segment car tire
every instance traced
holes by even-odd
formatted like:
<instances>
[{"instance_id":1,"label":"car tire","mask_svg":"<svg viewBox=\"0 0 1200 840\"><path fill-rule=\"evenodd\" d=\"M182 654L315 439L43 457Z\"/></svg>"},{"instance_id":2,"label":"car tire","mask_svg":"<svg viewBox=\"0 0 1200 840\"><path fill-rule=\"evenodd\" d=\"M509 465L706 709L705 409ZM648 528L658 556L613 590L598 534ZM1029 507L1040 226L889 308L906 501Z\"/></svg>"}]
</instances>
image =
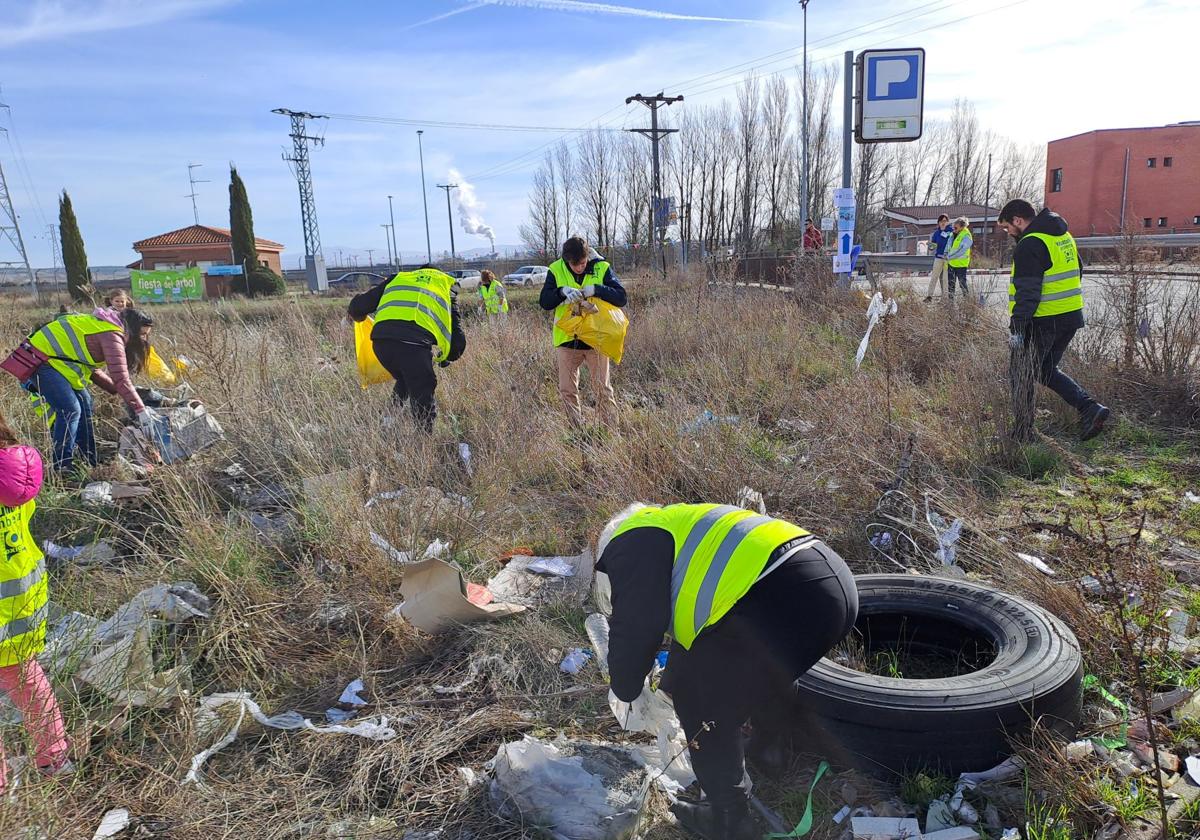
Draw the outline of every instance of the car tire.
<instances>
[{"instance_id":1,"label":"car tire","mask_svg":"<svg viewBox=\"0 0 1200 840\"><path fill-rule=\"evenodd\" d=\"M983 584L924 576L879 574L857 576L860 605L857 626L860 633L872 633L886 644L894 626L933 651L962 653L964 638L984 639L996 656L970 673L935 679L901 679L864 673L823 658L798 681L798 747L818 750L833 762L886 778L920 768L952 775L991 768L1013 752L1011 742L1028 735L1034 722L1066 737L1073 737L1081 718L1083 663L1078 641L1066 625L1042 608Z\"/></svg>"}]
</instances>

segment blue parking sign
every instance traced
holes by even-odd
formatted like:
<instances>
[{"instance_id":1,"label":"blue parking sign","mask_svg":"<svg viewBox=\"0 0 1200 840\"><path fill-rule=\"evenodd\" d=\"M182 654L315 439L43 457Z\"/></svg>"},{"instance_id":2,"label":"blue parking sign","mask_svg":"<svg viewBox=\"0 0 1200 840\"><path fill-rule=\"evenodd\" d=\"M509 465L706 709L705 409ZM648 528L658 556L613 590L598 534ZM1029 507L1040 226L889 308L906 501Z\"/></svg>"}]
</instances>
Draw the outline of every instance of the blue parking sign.
<instances>
[{"instance_id":1,"label":"blue parking sign","mask_svg":"<svg viewBox=\"0 0 1200 840\"><path fill-rule=\"evenodd\" d=\"M856 62L856 78L855 139L861 143L909 141L918 139L922 134L925 55L924 48L868 50L860 53Z\"/></svg>"}]
</instances>

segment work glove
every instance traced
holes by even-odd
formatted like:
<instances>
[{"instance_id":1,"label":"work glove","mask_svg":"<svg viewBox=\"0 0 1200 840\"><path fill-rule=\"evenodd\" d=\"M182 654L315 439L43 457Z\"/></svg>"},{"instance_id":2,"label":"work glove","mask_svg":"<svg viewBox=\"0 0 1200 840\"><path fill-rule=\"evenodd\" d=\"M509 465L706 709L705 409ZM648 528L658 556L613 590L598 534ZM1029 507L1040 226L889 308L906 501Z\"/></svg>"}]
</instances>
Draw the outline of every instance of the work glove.
<instances>
[{"instance_id":1,"label":"work glove","mask_svg":"<svg viewBox=\"0 0 1200 840\"><path fill-rule=\"evenodd\" d=\"M595 288L594 284L587 284L582 288L583 297L588 298L594 296L595 292Z\"/></svg>"},{"instance_id":2,"label":"work glove","mask_svg":"<svg viewBox=\"0 0 1200 840\"><path fill-rule=\"evenodd\" d=\"M581 301L584 297L582 290L571 287L563 287L562 292L567 303L572 304Z\"/></svg>"},{"instance_id":3,"label":"work glove","mask_svg":"<svg viewBox=\"0 0 1200 840\"><path fill-rule=\"evenodd\" d=\"M136 416L140 429L147 434L151 434L154 430L160 415L151 408L146 407L137 413Z\"/></svg>"},{"instance_id":4,"label":"work glove","mask_svg":"<svg viewBox=\"0 0 1200 840\"><path fill-rule=\"evenodd\" d=\"M1024 345L1024 336L1020 333L1009 333L1008 343L1009 347L1014 350L1021 349Z\"/></svg>"}]
</instances>

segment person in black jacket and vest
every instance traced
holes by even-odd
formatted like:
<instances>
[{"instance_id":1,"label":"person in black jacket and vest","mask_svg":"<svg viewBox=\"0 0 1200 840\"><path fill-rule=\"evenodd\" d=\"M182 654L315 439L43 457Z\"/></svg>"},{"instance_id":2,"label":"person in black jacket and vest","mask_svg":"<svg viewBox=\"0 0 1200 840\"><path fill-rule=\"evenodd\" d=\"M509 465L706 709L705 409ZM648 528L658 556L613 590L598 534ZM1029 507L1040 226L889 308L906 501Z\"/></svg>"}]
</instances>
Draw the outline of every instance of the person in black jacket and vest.
<instances>
[{"instance_id":1,"label":"person in black jacket and vest","mask_svg":"<svg viewBox=\"0 0 1200 840\"><path fill-rule=\"evenodd\" d=\"M819 539L796 525L732 506L704 504L651 507L635 503L609 522L599 539L597 571L607 575L611 590L609 668L612 693L628 704L640 695L666 632L673 638L660 690L670 695L689 744L692 765L706 798L699 804L677 803L672 809L689 832L712 840L749 840L761 836L750 817L741 730L753 716L756 740L779 738L786 730L786 719L795 696L794 682L851 631L857 616L858 594L853 576L843 560Z\"/></svg>"},{"instance_id":2,"label":"person in black jacket and vest","mask_svg":"<svg viewBox=\"0 0 1200 840\"><path fill-rule=\"evenodd\" d=\"M458 313L453 279L433 266L426 265L415 271L398 273L392 278L354 297L348 305L348 315L356 321L374 317L371 338L378 361L395 379L393 397L396 404L408 403L413 417L426 433L432 433L436 412L434 394L437 384L434 363L444 367L461 357L466 347L466 339Z\"/></svg>"},{"instance_id":3,"label":"person in black jacket and vest","mask_svg":"<svg viewBox=\"0 0 1200 840\"><path fill-rule=\"evenodd\" d=\"M594 297L622 309L627 303L626 293L608 262L595 253L582 237L570 237L563 245L561 258L550 265L539 300L542 309L552 311L555 322L567 314L572 303ZM580 366L587 365L590 374L601 424L609 428L616 426L617 408L610 380L610 360L588 344L554 326L553 332L559 392L569 419L577 426L583 424L578 387Z\"/></svg>"},{"instance_id":4,"label":"person in black jacket and vest","mask_svg":"<svg viewBox=\"0 0 1200 840\"><path fill-rule=\"evenodd\" d=\"M1026 441L1033 433L1034 403L1034 380L1051 389L1078 412L1081 440L1087 440L1101 433L1111 411L1094 399L1058 366L1076 332L1085 325L1081 262L1076 244L1064 218L1046 208L1038 214L1028 201L1015 199L1006 204L999 214L998 225L1016 240L1009 290L1009 343L1011 351L1010 370L1014 418L1013 437Z\"/></svg>"}]
</instances>

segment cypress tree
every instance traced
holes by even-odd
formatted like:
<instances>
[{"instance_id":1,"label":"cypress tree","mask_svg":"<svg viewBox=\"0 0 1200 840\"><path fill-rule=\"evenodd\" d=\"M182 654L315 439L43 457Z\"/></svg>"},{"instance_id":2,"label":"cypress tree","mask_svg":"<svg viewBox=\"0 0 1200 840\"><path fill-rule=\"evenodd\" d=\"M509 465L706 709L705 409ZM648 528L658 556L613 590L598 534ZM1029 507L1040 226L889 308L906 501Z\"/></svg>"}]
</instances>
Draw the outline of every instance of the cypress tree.
<instances>
[{"instance_id":1,"label":"cypress tree","mask_svg":"<svg viewBox=\"0 0 1200 840\"><path fill-rule=\"evenodd\" d=\"M59 222L62 254L69 292L73 301L84 302L91 300L91 276L84 244L70 198L64 189L59 199Z\"/></svg>"},{"instance_id":2,"label":"cypress tree","mask_svg":"<svg viewBox=\"0 0 1200 840\"><path fill-rule=\"evenodd\" d=\"M231 177L229 189L230 201L230 228L234 263L243 266L243 274L235 287L239 291L250 296L283 294L286 289L283 279L270 269L259 264L252 213L245 186L235 167L231 166Z\"/></svg>"}]
</instances>

